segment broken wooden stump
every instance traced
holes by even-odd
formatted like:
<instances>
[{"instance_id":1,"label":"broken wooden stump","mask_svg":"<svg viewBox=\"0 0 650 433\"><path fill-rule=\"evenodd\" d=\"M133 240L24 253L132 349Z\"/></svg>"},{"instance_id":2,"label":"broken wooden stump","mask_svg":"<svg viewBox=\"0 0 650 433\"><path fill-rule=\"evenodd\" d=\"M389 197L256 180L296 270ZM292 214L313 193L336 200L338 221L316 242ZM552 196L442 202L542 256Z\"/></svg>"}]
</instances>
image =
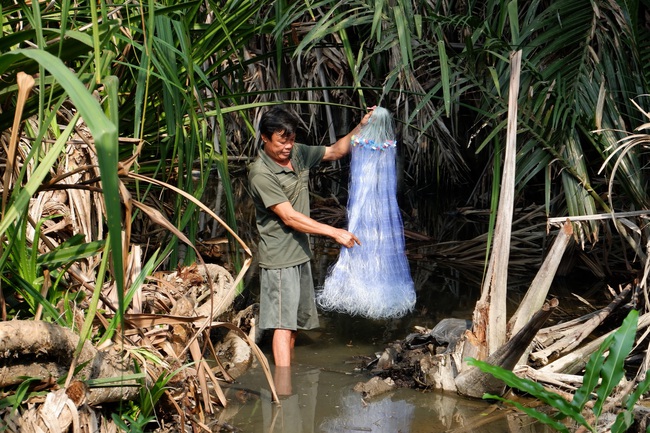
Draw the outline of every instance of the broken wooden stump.
<instances>
[{"instance_id":1,"label":"broken wooden stump","mask_svg":"<svg viewBox=\"0 0 650 433\"><path fill-rule=\"evenodd\" d=\"M513 369L536 335L559 303L556 298L544 305L518 333L486 359L487 363L509 370ZM480 398L486 393L501 395L506 387L501 380L494 378L490 373L485 373L476 367L467 367L454 379L458 393L464 396Z\"/></svg>"}]
</instances>

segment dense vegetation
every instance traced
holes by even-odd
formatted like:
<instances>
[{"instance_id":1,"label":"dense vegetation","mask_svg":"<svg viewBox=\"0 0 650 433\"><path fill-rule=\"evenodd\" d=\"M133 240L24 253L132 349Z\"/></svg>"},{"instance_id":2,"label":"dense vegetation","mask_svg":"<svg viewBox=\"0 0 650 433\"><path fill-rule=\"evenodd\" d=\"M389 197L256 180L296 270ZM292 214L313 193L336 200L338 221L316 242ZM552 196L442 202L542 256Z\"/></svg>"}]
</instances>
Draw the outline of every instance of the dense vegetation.
<instances>
[{"instance_id":1,"label":"dense vegetation","mask_svg":"<svg viewBox=\"0 0 650 433\"><path fill-rule=\"evenodd\" d=\"M232 174L256 153L255 122L265 104L290 103L304 121L303 140L312 143L329 143L357 122L366 106L378 104L390 108L399 124L403 169L403 212L429 219L426 225L410 226L431 240L458 240L458 225L446 225L439 216L450 210L466 216L469 209L486 210L494 224L507 119L510 53L522 50L516 174L516 205L523 215L539 208L535 221L523 220L536 235L523 243L537 255L545 240L546 218L599 215L594 219L576 218L576 236L583 251L576 252L595 274L604 278L623 270L630 276L642 271L648 255L646 217L633 212L648 209L646 163L650 70L650 5L647 0L609 2L597 0L516 1L333 1L301 2L240 0L172 2L2 2L0 42L0 120L3 193L0 226L0 306L3 320L35 318L69 327L96 346L123 339L124 316L136 306L133 299L156 270L172 270L201 260L192 246L213 237L228 237L231 252L222 263L235 277L232 285L237 287L250 265L251 252L240 236L250 239L250 222L242 216L239 182ZM214 215L199 201L216 172L220 193ZM471 255L482 267L489 235ZM218 228L201 232L206 215L219 223ZM435 203L436 215L429 215L421 200ZM344 167L329 167L321 173L324 179ZM142 413L137 408L122 417L130 421ZM157 384L170 379L159 375Z\"/></svg>"}]
</instances>

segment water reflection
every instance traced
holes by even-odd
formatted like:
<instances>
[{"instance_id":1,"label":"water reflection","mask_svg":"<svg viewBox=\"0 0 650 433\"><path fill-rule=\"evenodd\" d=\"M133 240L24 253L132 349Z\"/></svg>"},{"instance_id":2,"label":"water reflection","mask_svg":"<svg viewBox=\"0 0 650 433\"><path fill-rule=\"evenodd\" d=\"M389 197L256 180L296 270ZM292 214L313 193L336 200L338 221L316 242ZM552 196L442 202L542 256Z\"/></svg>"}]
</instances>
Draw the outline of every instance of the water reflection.
<instances>
[{"instance_id":1,"label":"water reflection","mask_svg":"<svg viewBox=\"0 0 650 433\"><path fill-rule=\"evenodd\" d=\"M335 433L346 431L362 431L388 433L411 431L410 427L415 409L414 405L404 400L394 400L389 396L382 396L367 402L360 398L359 394L349 391L342 396L339 414L335 417L324 421L321 425L320 432Z\"/></svg>"},{"instance_id":2,"label":"water reflection","mask_svg":"<svg viewBox=\"0 0 650 433\"><path fill-rule=\"evenodd\" d=\"M320 371L316 369L299 369L293 374L291 367L284 367L275 369L274 378L280 398L280 404L271 403L271 394L264 388L261 394L262 408L263 431L280 433L297 432L312 433L318 431L315 427L315 419Z\"/></svg>"},{"instance_id":3,"label":"water reflection","mask_svg":"<svg viewBox=\"0 0 650 433\"><path fill-rule=\"evenodd\" d=\"M280 404L272 403L268 385L259 366L255 366L225 390L230 404L220 415L220 422L233 426L229 431L251 433L318 433L341 432L439 433L443 432L484 433L544 433L552 431L534 423L528 418L502 407L484 401L461 398L454 393L401 389L366 400L352 389L357 383L368 381L371 377L368 373L355 369L358 357L367 357L384 350L387 344L408 335L416 325L432 328L442 318L470 318L479 293L478 286L464 273L429 272L420 274L421 269L415 268L413 272L419 283L418 305L413 313L401 319L377 321L335 313L324 313L321 317L321 330L299 333L291 368L286 370L278 370L272 367L276 385L282 395ZM315 266L316 285L322 280L326 265ZM272 360L270 343L261 342L262 349ZM511 290L509 301L516 303L519 291Z\"/></svg>"}]
</instances>

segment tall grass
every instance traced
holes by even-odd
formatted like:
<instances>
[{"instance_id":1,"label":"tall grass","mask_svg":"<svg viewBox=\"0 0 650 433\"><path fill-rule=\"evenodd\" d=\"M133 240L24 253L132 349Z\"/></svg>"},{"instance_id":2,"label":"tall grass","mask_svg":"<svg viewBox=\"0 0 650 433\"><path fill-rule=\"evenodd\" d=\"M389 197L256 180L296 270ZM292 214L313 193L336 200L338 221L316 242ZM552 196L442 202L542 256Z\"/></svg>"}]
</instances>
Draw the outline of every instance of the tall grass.
<instances>
[{"instance_id":1,"label":"tall grass","mask_svg":"<svg viewBox=\"0 0 650 433\"><path fill-rule=\"evenodd\" d=\"M36 2L2 6L3 34L0 43L0 74L6 84L0 90L2 107L15 107L15 120L0 115L4 148L10 149L3 175L2 218L0 222L0 267L3 319L34 317L77 329L84 342L124 342L125 314L137 305L135 299L147 277L163 265L170 269L199 260L193 247L197 240L199 209L218 220L235 253L227 260L237 274L235 284L240 283L250 263L250 251L238 235L228 162L233 150L227 122L248 117L257 106L244 99L245 45L270 26L260 15L269 2L234 1L201 3L165 4L152 1L136 5L129 2L80 4L65 1L47 4ZM226 196L224 209L208 209L200 201L212 168L216 167ZM158 227L157 235L149 237L143 266L132 263L140 246L133 243L134 230L145 220ZM186 256L180 256L179 239L188 247ZM201 390L209 403L207 383L201 382ZM210 316L200 332L213 324ZM220 392L215 377L212 388Z\"/></svg>"}]
</instances>

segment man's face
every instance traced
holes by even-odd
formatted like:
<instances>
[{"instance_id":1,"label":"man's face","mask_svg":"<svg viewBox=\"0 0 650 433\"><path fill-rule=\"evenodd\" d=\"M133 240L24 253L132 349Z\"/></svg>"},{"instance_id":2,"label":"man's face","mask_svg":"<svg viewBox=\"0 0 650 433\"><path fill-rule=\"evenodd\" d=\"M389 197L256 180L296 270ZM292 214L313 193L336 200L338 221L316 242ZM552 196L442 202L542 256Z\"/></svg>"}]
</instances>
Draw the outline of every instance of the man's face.
<instances>
[{"instance_id":1,"label":"man's face","mask_svg":"<svg viewBox=\"0 0 650 433\"><path fill-rule=\"evenodd\" d=\"M291 151L295 142L295 135L284 136L282 131L278 132L274 132L271 137L262 134L262 138L264 145L264 151L276 162L281 165L289 163Z\"/></svg>"}]
</instances>

